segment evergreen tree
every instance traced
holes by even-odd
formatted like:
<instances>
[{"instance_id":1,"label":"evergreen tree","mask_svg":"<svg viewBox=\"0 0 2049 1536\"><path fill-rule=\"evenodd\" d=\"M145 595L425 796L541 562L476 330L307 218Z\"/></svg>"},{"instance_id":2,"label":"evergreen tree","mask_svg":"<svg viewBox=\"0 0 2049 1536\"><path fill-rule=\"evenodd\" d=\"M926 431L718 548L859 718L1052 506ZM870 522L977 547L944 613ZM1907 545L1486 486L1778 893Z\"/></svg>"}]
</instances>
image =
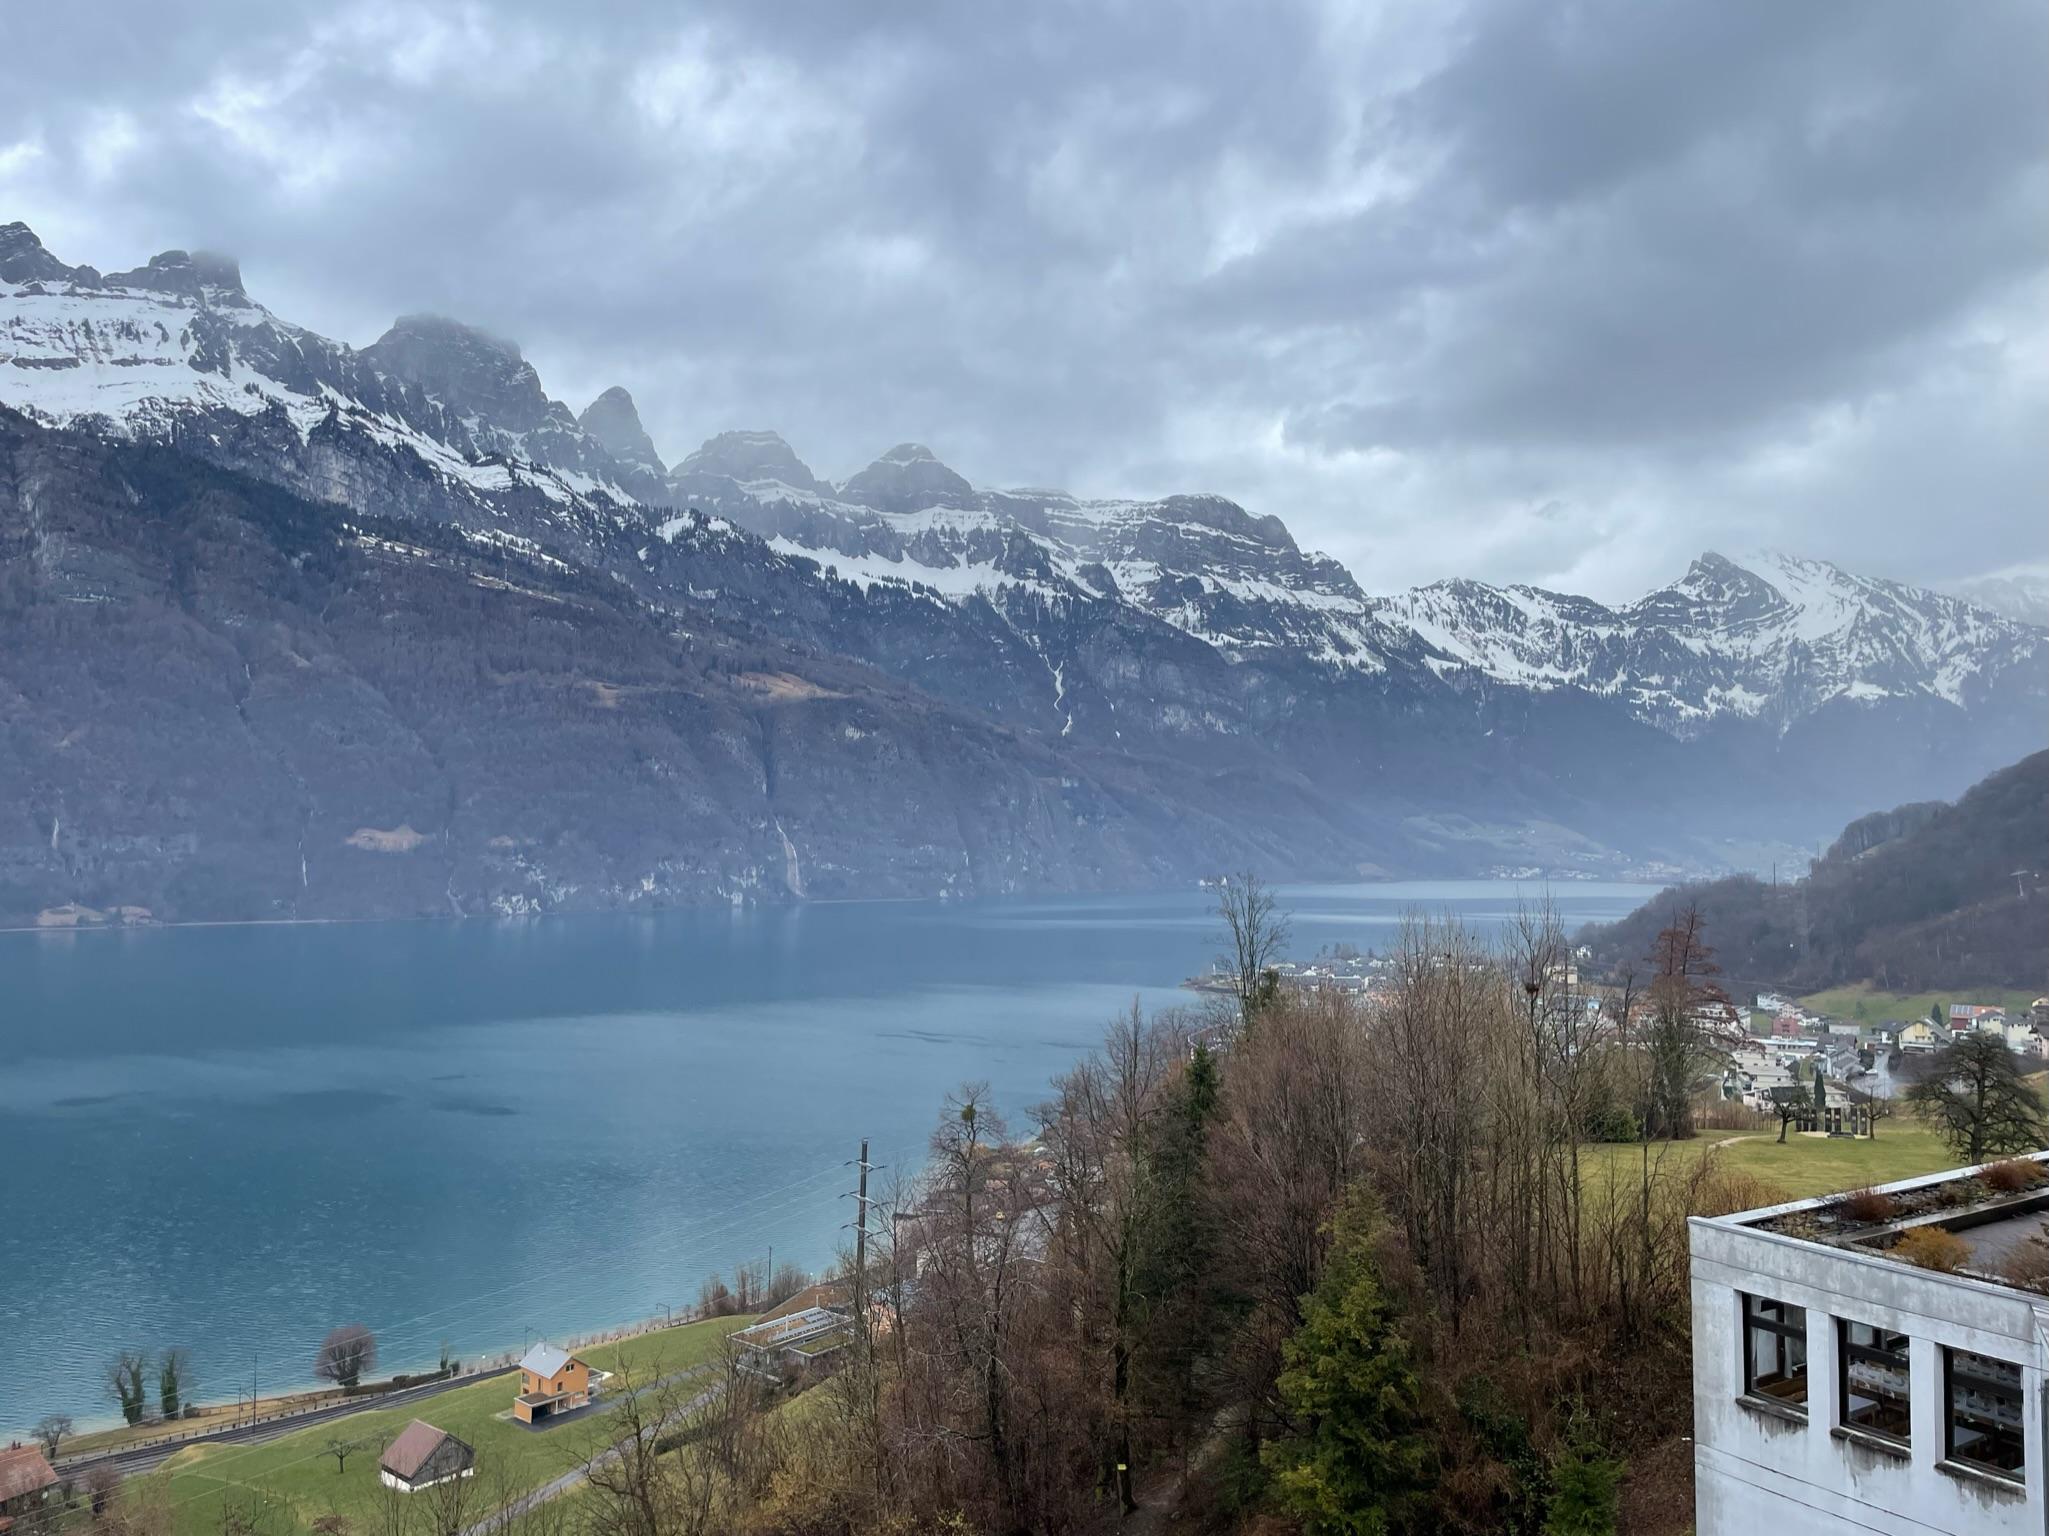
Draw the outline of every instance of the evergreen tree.
<instances>
[{"instance_id":1,"label":"evergreen tree","mask_svg":"<svg viewBox=\"0 0 2049 1536\"><path fill-rule=\"evenodd\" d=\"M1626 1463L1602 1454L1596 1446L1575 1440L1559 1455L1553 1470L1553 1492L1544 1527L1544 1536L1615 1536L1618 1517L1618 1492Z\"/></svg>"},{"instance_id":2,"label":"evergreen tree","mask_svg":"<svg viewBox=\"0 0 2049 1536\"><path fill-rule=\"evenodd\" d=\"M1364 1185L1355 1183L1338 1211L1324 1276L1306 1306L1304 1323L1287 1347L1278 1393L1300 1427L1292 1437L1269 1444L1263 1452L1282 1503L1302 1520L1306 1536L1392 1536L1431 1529L1430 1495L1435 1485L1436 1458L1423 1416L1418 1378L1398 1318L1381 1285L1373 1251L1385 1221L1377 1202Z\"/></svg>"},{"instance_id":3,"label":"evergreen tree","mask_svg":"<svg viewBox=\"0 0 2049 1536\"><path fill-rule=\"evenodd\" d=\"M1137 1387L1142 1409L1172 1427L1176 1439L1204 1423L1211 1408L1201 1382L1208 1351L1220 1332L1214 1221L1206 1190L1209 1134L1218 1109L1219 1073L1216 1055L1199 1042L1173 1090L1161 1122L1153 1164L1157 1190L1135 1285L1145 1310Z\"/></svg>"}]
</instances>

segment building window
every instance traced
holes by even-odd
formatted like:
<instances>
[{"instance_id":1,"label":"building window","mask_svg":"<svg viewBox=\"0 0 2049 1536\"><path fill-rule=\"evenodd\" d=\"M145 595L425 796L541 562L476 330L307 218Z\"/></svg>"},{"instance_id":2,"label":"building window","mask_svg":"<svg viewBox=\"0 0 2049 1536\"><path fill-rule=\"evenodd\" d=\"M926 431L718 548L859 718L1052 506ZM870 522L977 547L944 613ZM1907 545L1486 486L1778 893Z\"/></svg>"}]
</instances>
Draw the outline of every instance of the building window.
<instances>
[{"instance_id":1,"label":"building window","mask_svg":"<svg viewBox=\"0 0 2049 1536\"><path fill-rule=\"evenodd\" d=\"M1982 1469L2018 1478L2024 1472L2025 1456L2023 1433L2021 1368L2015 1364L1961 1350L1945 1348L1946 1458Z\"/></svg>"},{"instance_id":2,"label":"building window","mask_svg":"<svg viewBox=\"0 0 2049 1536\"><path fill-rule=\"evenodd\" d=\"M1844 1319L1839 1324L1840 1423L1906 1446L1911 1432L1909 1343L1906 1335Z\"/></svg>"},{"instance_id":3,"label":"building window","mask_svg":"<svg viewBox=\"0 0 2049 1536\"><path fill-rule=\"evenodd\" d=\"M1744 1333L1744 1393L1804 1408L1807 1398L1806 1314L1803 1308L1770 1298L1748 1295L1742 1296Z\"/></svg>"}]
</instances>

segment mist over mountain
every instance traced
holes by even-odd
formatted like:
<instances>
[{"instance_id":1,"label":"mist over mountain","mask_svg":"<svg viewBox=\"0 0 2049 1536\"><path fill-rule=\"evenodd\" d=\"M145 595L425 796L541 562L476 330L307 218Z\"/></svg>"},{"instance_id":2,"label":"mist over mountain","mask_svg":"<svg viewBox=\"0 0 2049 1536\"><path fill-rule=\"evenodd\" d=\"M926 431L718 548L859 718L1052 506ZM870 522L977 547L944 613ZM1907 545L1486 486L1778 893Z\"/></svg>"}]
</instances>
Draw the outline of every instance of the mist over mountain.
<instances>
[{"instance_id":1,"label":"mist over mountain","mask_svg":"<svg viewBox=\"0 0 2049 1536\"><path fill-rule=\"evenodd\" d=\"M1978 606L2036 626L2049 625L2049 572L2038 571L1985 576L1953 585L1950 589L1954 594Z\"/></svg>"},{"instance_id":2,"label":"mist over mountain","mask_svg":"<svg viewBox=\"0 0 2049 1536\"><path fill-rule=\"evenodd\" d=\"M1207 494L1096 501L1053 489L979 489L923 444L903 442L839 484L819 478L773 430L723 431L684 456L650 439L626 390L608 389L579 412L551 396L516 344L440 316L406 315L361 349L290 324L247 295L231 259L173 251L115 275L65 263L18 223L0 239L0 539L6 542L1 680L15 704L0 775L15 810L0 846L0 916L138 906L159 917L514 911L688 900L994 892L1170 883L1236 865L1302 878L1506 872L1548 879L1704 870L1752 860L1761 844L1812 844L1870 805L1947 798L2049 736L2043 629L1978 605L1785 553L1703 554L1674 582L1627 605L1460 580L1377 596L1339 562L1299 547L1282 520Z\"/></svg>"}]
</instances>

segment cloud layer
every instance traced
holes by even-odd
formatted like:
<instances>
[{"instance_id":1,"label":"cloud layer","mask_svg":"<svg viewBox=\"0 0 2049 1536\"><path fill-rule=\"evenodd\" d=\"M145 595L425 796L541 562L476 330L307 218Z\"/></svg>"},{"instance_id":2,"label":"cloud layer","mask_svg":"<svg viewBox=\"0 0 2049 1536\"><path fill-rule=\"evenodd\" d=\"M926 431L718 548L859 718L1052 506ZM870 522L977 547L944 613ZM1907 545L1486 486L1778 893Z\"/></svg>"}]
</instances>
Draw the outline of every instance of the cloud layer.
<instances>
[{"instance_id":1,"label":"cloud layer","mask_svg":"<svg viewBox=\"0 0 2049 1536\"><path fill-rule=\"evenodd\" d=\"M0 218L26 218L64 259L117 268L174 244L234 252L254 295L283 315L362 344L400 312L432 307L514 337L573 408L623 382L669 459L727 426L775 426L824 474L845 475L897 440L922 439L979 484L1056 483L1094 494L1213 489L1283 519L1379 590L1456 573L1626 595L1674 574L1697 549L1769 543L1930 584L2048 559L2049 100L2038 87L2049 13L2029 0L1985 0L1961 10L1908 0L1327 5L767 5L328 3L214 0L202 12L140 2L0 13Z\"/></svg>"}]
</instances>

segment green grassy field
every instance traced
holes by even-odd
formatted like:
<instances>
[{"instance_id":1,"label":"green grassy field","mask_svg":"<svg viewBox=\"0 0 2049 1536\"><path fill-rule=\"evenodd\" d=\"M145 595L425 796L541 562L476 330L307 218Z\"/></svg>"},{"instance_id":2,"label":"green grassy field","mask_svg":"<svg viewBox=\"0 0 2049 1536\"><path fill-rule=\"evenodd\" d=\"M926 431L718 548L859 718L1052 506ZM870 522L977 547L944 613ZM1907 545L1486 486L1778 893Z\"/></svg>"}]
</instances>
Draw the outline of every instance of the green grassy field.
<instances>
[{"instance_id":1,"label":"green grassy field","mask_svg":"<svg viewBox=\"0 0 2049 1536\"><path fill-rule=\"evenodd\" d=\"M413 1417L421 1417L469 1443L477 1451L477 1490L522 1492L572 1468L603 1431L605 1418L593 1415L544 1433L524 1429L509 1418L516 1377L503 1375L411 1405L370 1411L333 1423L317 1425L264 1444L193 1446L172 1457L157 1476L167 1480L175 1536L211 1536L221 1530L223 1509L258 1500L264 1536L306 1531L317 1517L334 1511L350 1516L360 1530L382 1493L378 1478L378 1454ZM714 1359L725 1336L752 1319L730 1318L682 1326L578 1352L596 1368L616 1371L627 1361L636 1377L653 1377ZM324 1447L336 1435L366 1443L340 1471Z\"/></svg>"},{"instance_id":2,"label":"green grassy field","mask_svg":"<svg viewBox=\"0 0 2049 1536\"><path fill-rule=\"evenodd\" d=\"M1884 992L1862 983L1823 991L1798 1000L1809 1010L1867 1024L1878 1024L1890 1019L1910 1020L1926 1018L1931 1005L1939 1005L1946 1016L1950 1003L1971 1003L2005 1007L2010 1015L2025 1015L2037 993L2003 988L1974 988L1909 994Z\"/></svg>"},{"instance_id":3,"label":"green grassy field","mask_svg":"<svg viewBox=\"0 0 2049 1536\"><path fill-rule=\"evenodd\" d=\"M1769 1182L1789 1199L1804 1198L1893 1181L1958 1166L1941 1142L1929 1131L1903 1118L1881 1121L1877 1138L1851 1141L1790 1133L1785 1144L1776 1143L1776 1130L1748 1133L1714 1152L1724 1168ZM1600 1181L1610 1169L1625 1179L1639 1166L1640 1148L1634 1144L1609 1144L1583 1149L1583 1169L1589 1181ZM1687 1142L1651 1144L1651 1158L1698 1159L1726 1137L1710 1130Z\"/></svg>"}]
</instances>

